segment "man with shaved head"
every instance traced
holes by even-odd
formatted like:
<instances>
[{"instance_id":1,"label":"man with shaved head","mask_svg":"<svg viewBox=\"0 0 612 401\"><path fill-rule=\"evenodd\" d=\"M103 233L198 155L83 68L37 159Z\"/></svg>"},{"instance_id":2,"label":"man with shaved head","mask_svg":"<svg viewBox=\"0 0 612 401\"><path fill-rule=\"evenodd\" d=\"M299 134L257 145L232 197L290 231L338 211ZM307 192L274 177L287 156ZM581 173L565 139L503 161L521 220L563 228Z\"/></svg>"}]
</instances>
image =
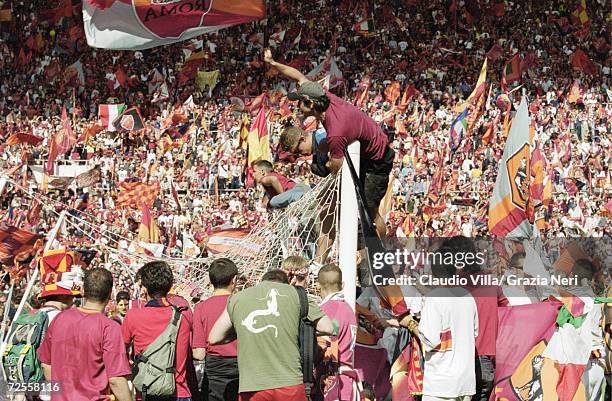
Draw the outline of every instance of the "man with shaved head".
<instances>
[{"instance_id":1,"label":"man with shaved head","mask_svg":"<svg viewBox=\"0 0 612 401\"><path fill-rule=\"evenodd\" d=\"M336 320L339 325L339 331L337 336L325 337L319 340L319 344L324 350L324 359L323 368L318 380L317 390L322 390L325 401L335 401L354 400L353 396L358 393L359 378L353 367L354 346L356 337L357 325L355 314L350 305L346 302L342 293L343 285L342 272L338 266L329 264L322 267L318 274L318 286L323 300L320 307L330 319Z\"/></svg>"}]
</instances>

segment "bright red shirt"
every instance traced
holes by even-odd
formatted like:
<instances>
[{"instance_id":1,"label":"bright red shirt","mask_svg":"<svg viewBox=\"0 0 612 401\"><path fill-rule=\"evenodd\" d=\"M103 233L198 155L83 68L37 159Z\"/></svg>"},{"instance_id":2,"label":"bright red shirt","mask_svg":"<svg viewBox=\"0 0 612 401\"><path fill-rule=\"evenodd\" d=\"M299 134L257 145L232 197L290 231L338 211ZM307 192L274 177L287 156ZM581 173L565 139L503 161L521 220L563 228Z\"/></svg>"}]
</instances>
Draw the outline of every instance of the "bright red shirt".
<instances>
[{"instance_id":1,"label":"bright red shirt","mask_svg":"<svg viewBox=\"0 0 612 401\"><path fill-rule=\"evenodd\" d=\"M42 344L38 351L40 361L51 366L52 381L57 381L61 386L61 391L52 394L53 401L83 401L96 400L103 401L110 400L109 378L131 375L131 370L128 361L125 347L121 337L121 329L118 323L108 318L99 312L80 308L72 308L58 314L50 324Z\"/></svg>"},{"instance_id":2,"label":"bright red shirt","mask_svg":"<svg viewBox=\"0 0 612 401\"><path fill-rule=\"evenodd\" d=\"M172 315L172 309L168 306L145 306L140 308L128 309L121 328L125 345L133 344L134 348L134 354L138 355L164 331L169 323ZM191 393L188 386L187 379L187 363L191 360L190 356L191 354L190 337L193 320L192 319L192 312L188 309L182 312L182 317L177 338L177 348L175 356L175 379L178 398L187 397L191 397ZM178 306L186 306L181 298L177 297L171 297L169 301Z\"/></svg>"},{"instance_id":3,"label":"bright red shirt","mask_svg":"<svg viewBox=\"0 0 612 401\"><path fill-rule=\"evenodd\" d=\"M211 345L208 344L208 337L211 330L217 320L226 308L229 295L216 295L198 303L195 307L194 311L193 334L193 348L206 348L206 355L211 355L227 357L237 357L237 341L235 340L227 344Z\"/></svg>"},{"instance_id":4,"label":"bright red shirt","mask_svg":"<svg viewBox=\"0 0 612 401\"><path fill-rule=\"evenodd\" d=\"M330 156L337 159L344 157L344 149L354 142L359 141L361 145L360 151L363 158L370 160L378 160L382 159L388 144L388 138L380 126L371 118L359 109L331 93L327 91L327 95L330 100L330 105L325 112L325 120L323 124L327 132L327 139Z\"/></svg>"},{"instance_id":5,"label":"bright red shirt","mask_svg":"<svg viewBox=\"0 0 612 401\"><path fill-rule=\"evenodd\" d=\"M297 185L294 181L278 173L271 172L265 175L268 176L272 176L277 177L284 192L289 190L293 188ZM265 190L268 196L271 198L279 194L271 187L265 187Z\"/></svg>"}]
</instances>

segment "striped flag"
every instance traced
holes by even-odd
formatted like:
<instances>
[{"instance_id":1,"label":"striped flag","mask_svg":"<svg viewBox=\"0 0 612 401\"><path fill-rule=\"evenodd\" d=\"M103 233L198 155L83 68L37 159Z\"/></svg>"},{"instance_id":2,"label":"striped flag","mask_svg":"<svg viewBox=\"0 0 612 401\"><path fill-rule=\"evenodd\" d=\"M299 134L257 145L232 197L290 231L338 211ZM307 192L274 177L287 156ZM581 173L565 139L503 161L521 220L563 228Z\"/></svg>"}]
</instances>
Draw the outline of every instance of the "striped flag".
<instances>
[{"instance_id":1,"label":"striped flag","mask_svg":"<svg viewBox=\"0 0 612 401\"><path fill-rule=\"evenodd\" d=\"M530 120L527 101L523 98L512 124L499 167L498 175L489 206L489 229L493 235L513 239L530 239L533 231L533 216L529 216L534 200L531 186L534 182L531 175L533 132L530 128Z\"/></svg>"},{"instance_id":2,"label":"striped flag","mask_svg":"<svg viewBox=\"0 0 612 401\"><path fill-rule=\"evenodd\" d=\"M481 68L480 74L475 87L472 92L464 102L460 102L455 108L454 110L456 113L460 113L466 109L470 105L475 105L486 90L487 61L486 57Z\"/></svg>"},{"instance_id":3,"label":"striped flag","mask_svg":"<svg viewBox=\"0 0 612 401\"><path fill-rule=\"evenodd\" d=\"M117 206L126 207L130 206L135 207L142 207L143 204L151 207L160 190L159 183L155 183L151 184L139 182L123 182L118 184L118 189L120 190L117 196Z\"/></svg>"},{"instance_id":4,"label":"striped flag","mask_svg":"<svg viewBox=\"0 0 612 401\"><path fill-rule=\"evenodd\" d=\"M359 34L364 36L368 36L372 35L374 30L372 22L368 19L366 18L361 20L357 23L354 26L355 31Z\"/></svg>"},{"instance_id":5,"label":"striped flag","mask_svg":"<svg viewBox=\"0 0 612 401\"><path fill-rule=\"evenodd\" d=\"M106 130L111 131L115 131L116 129L112 123L126 108L125 104L100 104L98 108L98 114L99 120L102 125Z\"/></svg>"},{"instance_id":6,"label":"striped flag","mask_svg":"<svg viewBox=\"0 0 612 401\"><path fill-rule=\"evenodd\" d=\"M466 132L468 127L468 123L467 118L469 114L468 107L461 112L461 113L451 124L450 138L451 142L451 149L454 153L458 149L460 145L464 135Z\"/></svg>"}]
</instances>

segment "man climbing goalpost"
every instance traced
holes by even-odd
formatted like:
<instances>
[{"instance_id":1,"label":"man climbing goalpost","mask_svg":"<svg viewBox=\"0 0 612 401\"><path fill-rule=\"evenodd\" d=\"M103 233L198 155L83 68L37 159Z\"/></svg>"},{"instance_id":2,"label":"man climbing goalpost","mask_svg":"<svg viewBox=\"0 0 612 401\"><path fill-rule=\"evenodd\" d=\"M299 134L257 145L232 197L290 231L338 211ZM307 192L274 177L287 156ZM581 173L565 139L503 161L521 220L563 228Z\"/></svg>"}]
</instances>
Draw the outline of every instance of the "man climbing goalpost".
<instances>
[{"instance_id":1,"label":"man climbing goalpost","mask_svg":"<svg viewBox=\"0 0 612 401\"><path fill-rule=\"evenodd\" d=\"M381 201L384 197L388 186L389 176L392 169L395 153L390 146L390 138L374 120L356 107L326 90L319 83L311 81L297 69L274 61L270 49L264 51L264 61L286 77L298 82L299 86L297 92L288 94L289 100L298 100L300 109L305 116L314 116L327 132L326 143L315 143L316 139L312 135L304 133L299 127L288 128L281 134L280 145L285 151L304 156L318 152L313 159L313 163L320 164L317 168L322 176L332 173L337 173L342 167L345 151L352 142L359 141L361 146L360 180L366 195L365 202L369 213L376 225L377 234L381 238L387 234L384 221L378 210Z\"/></svg>"}]
</instances>

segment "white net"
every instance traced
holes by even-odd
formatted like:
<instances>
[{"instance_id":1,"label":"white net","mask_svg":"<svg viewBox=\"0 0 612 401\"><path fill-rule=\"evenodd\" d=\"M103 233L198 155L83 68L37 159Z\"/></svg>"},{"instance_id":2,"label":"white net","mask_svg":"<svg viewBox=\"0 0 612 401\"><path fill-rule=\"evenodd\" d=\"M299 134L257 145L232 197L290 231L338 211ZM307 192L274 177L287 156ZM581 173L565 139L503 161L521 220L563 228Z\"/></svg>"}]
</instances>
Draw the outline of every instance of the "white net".
<instances>
[{"instance_id":1,"label":"white net","mask_svg":"<svg viewBox=\"0 0 612 401\"><path fill-rule=\"evenodd\" d=\"M202 289L207 289L209 285L207 270L210 262L219 257L228 258L237 264L240 274L240 287L247 287L256 284L267 270L279 268L281 263L286 257L297 255L322 263L337 261L337 252L334 245L334 239L337 234L339 189L339 175L335 176L330 175L321 181L298 200L284 209L277 210L268 222L257 227L238 243L224 253L192 261L179 267L178 284L186 286L196 282Z\"/></svg>"}]
</instances>

